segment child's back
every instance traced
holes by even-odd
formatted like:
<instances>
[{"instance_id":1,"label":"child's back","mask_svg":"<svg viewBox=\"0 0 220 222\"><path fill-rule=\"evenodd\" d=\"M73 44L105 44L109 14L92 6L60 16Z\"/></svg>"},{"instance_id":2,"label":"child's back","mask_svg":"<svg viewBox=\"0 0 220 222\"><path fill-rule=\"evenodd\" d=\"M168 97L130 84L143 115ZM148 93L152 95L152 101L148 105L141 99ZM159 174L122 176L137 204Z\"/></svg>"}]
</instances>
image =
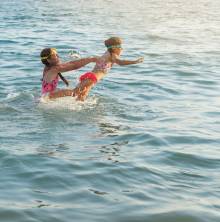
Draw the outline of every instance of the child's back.
<instances>
[{"instance_id":1,"label":"child's back","mask_svg":"<svg viewBox=\"0 0 220 222\"><path fill-rule=\"evenodd\" d=\"M98 81L99 80L106 74L107 74L107 73L112 67L111 55L107 50L102 56L98 58L95 66L93 70L92 71L96 76Z\"/></svg>"}]
</instances>

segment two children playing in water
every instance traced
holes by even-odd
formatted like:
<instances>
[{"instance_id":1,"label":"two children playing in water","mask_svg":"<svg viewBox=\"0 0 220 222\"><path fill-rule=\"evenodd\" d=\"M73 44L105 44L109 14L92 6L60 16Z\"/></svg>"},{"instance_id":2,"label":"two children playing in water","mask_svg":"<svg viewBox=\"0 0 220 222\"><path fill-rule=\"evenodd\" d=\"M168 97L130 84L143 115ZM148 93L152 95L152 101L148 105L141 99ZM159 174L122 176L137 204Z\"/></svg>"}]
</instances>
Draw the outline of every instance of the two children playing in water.
<instances>
[{"instance_id":1,"label":"two children playing in water","mask_svg":"<svg viewBox=\"0 0 220 222\"><path fill-rule=\"evenodd\" d=\"M55 48L46 48L42 50L41 55L41 60L45 67L43 72L42 87L42 96L47 96L51 99L67 96L72 96L76 98L76 100L83 101L85 100L89 92L94 85L104 77L114 64L117 64L121 66L126 65L135 64L143 62L143 57L133 61L127 60L121 60L120 57L122 50L122 40L117 37L111 37L105 41L105 46L107 47L107 51L103 55L99 57L90 57L64 63L61 62ZM79 84L73 89L62 89L58 90L57 87L59 79L60 77L68 86L68 81L63 77L61 73L81 68L91 62L95 63L93 70L84 74L80 76L79 80Z\"/></svg>"}]
</instances>

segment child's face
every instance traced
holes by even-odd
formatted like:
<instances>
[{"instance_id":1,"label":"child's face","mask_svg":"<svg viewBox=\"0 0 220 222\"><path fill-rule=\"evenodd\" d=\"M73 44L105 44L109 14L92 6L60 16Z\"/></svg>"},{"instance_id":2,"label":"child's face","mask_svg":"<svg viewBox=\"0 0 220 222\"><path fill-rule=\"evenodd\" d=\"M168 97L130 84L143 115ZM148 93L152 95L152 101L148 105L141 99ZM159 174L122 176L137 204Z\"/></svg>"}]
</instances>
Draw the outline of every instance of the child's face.
<instances>
[{"instance_id":1,"label":"child's face","mask_svg":"<svg viewBox=\"0 0 220 222\"><path fill-rule=\"evenodd\" d=\"M55 65L59 63L60 62L59 58L59 54L58 56L57 52L53 51L51 54L50 59L48 59L48 60L51 65Z\"/></svg>"},{"instance_id":2,"label":"child's face","mask_svg":"<svg viewBox=\"0 0 220 222\"><path fill-rule=\"evenodd\" d=\"M120 56L122 52L122 48L115 48L114 51L115 54L119 56Z\"/></svg>"}]
</instances>

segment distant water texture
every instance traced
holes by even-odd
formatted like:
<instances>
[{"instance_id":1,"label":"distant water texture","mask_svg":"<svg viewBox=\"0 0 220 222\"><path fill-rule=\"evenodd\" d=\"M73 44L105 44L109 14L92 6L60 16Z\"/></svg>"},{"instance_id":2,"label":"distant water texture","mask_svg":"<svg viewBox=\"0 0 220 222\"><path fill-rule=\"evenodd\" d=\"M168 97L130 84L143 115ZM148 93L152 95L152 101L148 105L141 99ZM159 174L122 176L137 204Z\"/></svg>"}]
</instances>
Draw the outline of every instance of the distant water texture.
<instances>
[{"instance_id":1,"label":"distant water texture","mask_svg":"<svg viewBox=\"0 0 220 222\"><path fill-rule=\"evenodd\" d=\"M0 222L188 222L220 222L220 27L220 0L137 0L37 0L1 0L0 7L0 196ZM144 55L145 61L141 64L121 67L115 65L109 74L99 83L92 90L86 102L77 102L71 97L54 101L39 101L43 66L40 61L39 54L44 47L56 47L62 61L69 61L69 50L75 50L83 57L102 54L105 50L103 41L111 36L119 36L124 40L122 59L135 59ZM94 68L92 64L77 70L64 74L71 83L70 89L75 86L80 75ZM59 87L66 88L61 81Z\"/></svg>"}]
</instances>

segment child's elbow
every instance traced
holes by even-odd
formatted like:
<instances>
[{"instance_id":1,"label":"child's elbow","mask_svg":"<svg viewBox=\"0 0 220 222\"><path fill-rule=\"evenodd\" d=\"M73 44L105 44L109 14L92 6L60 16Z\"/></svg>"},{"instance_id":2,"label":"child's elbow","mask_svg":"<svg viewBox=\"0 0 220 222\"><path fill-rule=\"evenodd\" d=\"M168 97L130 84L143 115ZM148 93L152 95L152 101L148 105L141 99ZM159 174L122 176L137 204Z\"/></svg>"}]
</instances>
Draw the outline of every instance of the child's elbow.
<instances>
[{"instance_id":1,"label":"child's elbow","mask_svg":"<svg viewBox=\"0 0 220 222\"><path fill-rule=\"evenodd\" d=\"M117 61L116 64L120 66L123 66L123 62L119 61Z\"/></svg>"},{"instance_id":2,"label":"child's elbow","mask_svg":"<svg viewBox=\"0 0 220 222\"><path fill-rule=\"evenodd\" d=\"M125 66L126 64L122 62L118 65L121 66Z\"/></svg>"}]
</instances>

